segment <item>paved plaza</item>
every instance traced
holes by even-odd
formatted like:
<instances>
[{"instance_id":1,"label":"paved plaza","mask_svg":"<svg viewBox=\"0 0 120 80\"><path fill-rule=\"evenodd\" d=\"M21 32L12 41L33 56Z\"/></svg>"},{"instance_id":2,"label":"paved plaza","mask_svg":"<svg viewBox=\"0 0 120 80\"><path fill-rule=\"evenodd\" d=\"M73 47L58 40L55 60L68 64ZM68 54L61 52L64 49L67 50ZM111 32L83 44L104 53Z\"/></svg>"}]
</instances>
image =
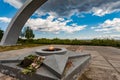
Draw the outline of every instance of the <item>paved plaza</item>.
<instances>
[{"instance_id":1,"label":"paved plaza","mask_svg":"<svg viewBox=\"0 0 120 80\"><path fill-rule=\"evenodd\" d=\"M112 47L107 47L91 46L76 46L60 45L55 45L61 47L65 47L70 50L77 52L83 52L87 53L86 52L91 54L92 58L91 62L90 63L89 68L88 66L82 76L81 78L80 76L80 80L120 80L120 49ZM0 52L0 59L5 59L12 58L18 56L25 55L23 54L28 53L35 50L35 49L39 49L41 47L35 47L33 48L28 48L17 50L8 51L4 52ZM17 80L17 79L10 77L1 73L0 74L0 80Z\"/></svg>"}]
</instances>

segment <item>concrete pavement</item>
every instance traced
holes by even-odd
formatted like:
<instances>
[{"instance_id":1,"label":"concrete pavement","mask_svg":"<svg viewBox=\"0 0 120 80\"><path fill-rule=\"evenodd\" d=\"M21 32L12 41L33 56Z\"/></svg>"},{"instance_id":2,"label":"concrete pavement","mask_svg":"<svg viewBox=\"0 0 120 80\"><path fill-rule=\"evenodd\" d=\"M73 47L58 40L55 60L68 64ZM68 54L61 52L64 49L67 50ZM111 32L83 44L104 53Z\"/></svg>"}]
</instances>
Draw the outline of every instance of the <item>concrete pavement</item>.
<instances>
[{"instance_id":1,"label":"concrete pavement","mask_svg":"<svg viewBox=\"0 0 120 80\"><path fill-rule=\"evenodd\" d=\"M83 74L80 80L120 80L120 49L112 47L106 47L100 46L102 47L96 46L72 46L64 45L60 45L60 47L66 47L70 50L76 51L79 52L86 52L91 54L92 58L91 62L89 66ZM0 59L4 59L11 58L17 56L23 55L30 52L35 50L41 47L35 47L33 48L29 48L17 50L8 51L4 52L0 52ZM4 78L6 77L7 79L8 77L8 76L5 75L0 73L0 80L8 80ZM10 80L17 80L11 77L9 77L9 79ZM58 44L57 46L59 46Z\"/></svg>"}]
</instances>

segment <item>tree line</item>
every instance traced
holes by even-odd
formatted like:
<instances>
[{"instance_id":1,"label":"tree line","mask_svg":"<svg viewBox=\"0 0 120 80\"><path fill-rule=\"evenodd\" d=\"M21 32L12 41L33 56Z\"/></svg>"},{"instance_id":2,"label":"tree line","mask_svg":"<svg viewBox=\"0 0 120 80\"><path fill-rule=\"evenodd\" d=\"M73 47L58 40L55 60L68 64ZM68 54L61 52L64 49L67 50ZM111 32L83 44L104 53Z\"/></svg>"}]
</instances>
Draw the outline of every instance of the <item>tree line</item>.
<instances>
[{"instance_id":1,"label":"tree line","mask_svg":"<svg viewBox=\"0 0 120 80\"><path fill-rule=\"evenodd\" d=\"M50 39L43 38L39 39L33 39L35 36L32 29L29 27L25 27L21 33L18 41L18 44L55 44L70 45L87 45L102 46L107 46L120 47L120 40L108 39L98 39L88 40L84 40L72 39L74 40L68 39L58 39L60 38ZM4 31L0 29L0 41L4 33Z\"/></svg>"},{"instance_id":2,"label":"tree line","mask_svg":"<svg viewBox=\"0 0 120 80\"><path fill-rule=\"evenodd\" d=\"M68 39L58 39L60 38L50 39L43 38L39 39L32 39L34 40L30 39L32 40L21 39L20 38L19 43L23 44L21 43L26 44L24 43L28 44L32 43L30 44L47 44L45 45L50 44L54 44L69 45L86 45L101 46L108 46L119 47L120 49L120 40L108 39L96 39L88 40L84 40L72 39L74 40Z\"/></svg>"}]
</instances>

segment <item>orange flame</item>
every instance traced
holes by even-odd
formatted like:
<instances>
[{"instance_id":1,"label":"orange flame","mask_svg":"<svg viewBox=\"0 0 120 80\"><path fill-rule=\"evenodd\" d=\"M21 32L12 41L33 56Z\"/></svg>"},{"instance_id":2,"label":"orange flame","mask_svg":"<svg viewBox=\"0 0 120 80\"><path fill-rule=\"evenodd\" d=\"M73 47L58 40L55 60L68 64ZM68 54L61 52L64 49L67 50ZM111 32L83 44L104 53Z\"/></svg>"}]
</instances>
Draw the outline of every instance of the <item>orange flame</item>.
<instances>
[{"instance_id":1,"label":"orange flame","mask_svg":"<svg viewBox=\"0 0 120 80\"><path fill-rule=\"evenodd\" d=\"M54 48L55 47L51 46L50 45L49 50L54 50Z\"/></svg>"}]
</instances>

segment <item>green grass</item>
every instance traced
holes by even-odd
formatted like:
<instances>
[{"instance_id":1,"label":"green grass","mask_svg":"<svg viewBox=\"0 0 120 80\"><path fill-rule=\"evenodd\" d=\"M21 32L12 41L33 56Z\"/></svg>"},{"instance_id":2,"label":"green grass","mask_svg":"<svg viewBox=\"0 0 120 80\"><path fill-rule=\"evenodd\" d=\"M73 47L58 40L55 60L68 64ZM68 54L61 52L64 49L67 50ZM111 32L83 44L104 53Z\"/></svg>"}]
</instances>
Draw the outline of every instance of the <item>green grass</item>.
<instances>
[{"instance_id":1,"label":"green grass","mask_svg":"<svg viewBox=\"0 0 120 80\"><path fill-rule=\"evenodd\" d=\"M45 45L53 44L68 45L80 45L95 46L110 46L120 48L120 40L108 39L100 39L86 40L81 40L73 39L75 40L65 39L59 39L57 38L53 39L49 39L43 38L41 39L27 40L19 39L18 44L22 44L23 45L10 46L4 47L0 47L0 52L4 51L15 50L20 49L33 47Z\"/></svg>"},{"instance_id":2,"label":"green grass","mask_svg":"<svg viewBox=\"0 0 120 80\"><path fill-rule=\"evenodd\" d=\"M53 39L49 39L44 38L40 39L36 39L28 41L29 40L21 40L18 42L23 43L23 42L29 44L29 43L38 44L56 44L69 45L89 45L92 46L90 45L95 46L106 46L119 47L120 49L120 40L108 39L98 39L88 40L84 40L72 39L74 40L66 39L59 39L57 38Z\"/></svg>"},{"instance_id":3,"label":"green grass","mask_svg":"<svg viewBox=\"0 0 120 80\"><path fill-rule=\"evenodd\" d=\"M42 44L24 44L22 45L9 46L3 46L5 47L1 46L0 47L0 52L7 51L20 49L33 47L40 46L42 46Z\"/></svg>"}]
</instances>

